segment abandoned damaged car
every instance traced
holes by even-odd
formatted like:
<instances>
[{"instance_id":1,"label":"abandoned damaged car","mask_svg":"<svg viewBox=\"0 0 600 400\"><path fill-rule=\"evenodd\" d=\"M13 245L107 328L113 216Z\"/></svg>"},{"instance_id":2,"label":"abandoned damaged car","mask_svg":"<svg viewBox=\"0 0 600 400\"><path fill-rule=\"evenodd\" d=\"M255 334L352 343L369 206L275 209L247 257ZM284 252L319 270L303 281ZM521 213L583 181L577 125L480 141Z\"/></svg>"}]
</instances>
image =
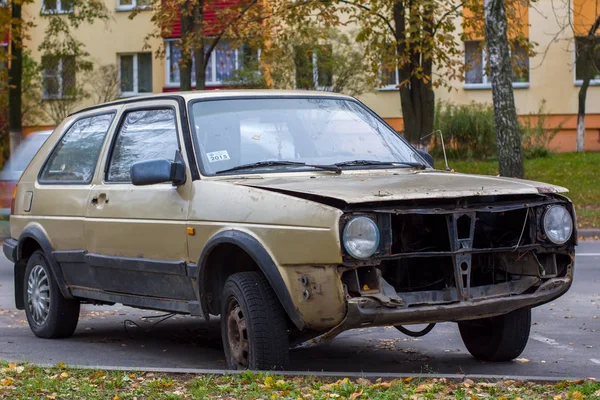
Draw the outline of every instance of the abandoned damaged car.
<instances>
[{"instance_id":1,"label":"abandoned damaged car","mask_svg":"<svg viewBox=\"0 0 600 400\"><path fill-rule=\"evenodd\" d=\"M20 179L12 203L11 238L4 242L4 253L14 264L16 306L25 311L32 332L43 338L67 337L75 332L81 304L114 304L200 316L220 315L223 343L229 368L260 369L285 368L290 344L318 336L328 340L344 330L367 326L395 326L408 334L425 334L405 325L457 322L466 347L477 359L493 361L512 360L522 352L528 340L532 308L556 299L569 289L573 276L576 227L573 206L563 194L567 189L543 183L497 177L477 176L434 170L429 154L415 150L379 117L352 97L319 92L217 91L148 96L126 99L78 111L64 120L41 148Z\"/></svg>"}]
</instances>

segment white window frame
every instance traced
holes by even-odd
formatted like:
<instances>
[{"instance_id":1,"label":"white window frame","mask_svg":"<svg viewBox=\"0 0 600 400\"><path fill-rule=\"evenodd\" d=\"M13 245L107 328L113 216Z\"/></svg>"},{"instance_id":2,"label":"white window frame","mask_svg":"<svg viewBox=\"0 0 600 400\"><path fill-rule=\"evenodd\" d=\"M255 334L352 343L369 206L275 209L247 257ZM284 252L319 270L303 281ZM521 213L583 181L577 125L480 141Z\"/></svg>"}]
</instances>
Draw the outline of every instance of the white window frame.
<instances>
[{"instance_id":1,"label":"white window frame","mask_svg":"<svg viewBox=\"0 0 600 400\"><path fill-rule=\"evenodd\" d=\"M66 14L71 13L73 12L73 8L71 8L67 10L63 10L62 8L62 4L64 0L56 0L56 10L48 10L45 8L44 1L42 0L42 4L41 13L44 14Z\"/></svg>"},{"instance_id":2,"label":"white window frame","mask_svg":"<svg viewBox=\"0 0 600 400\"><path fill-rule=\"evenodd\" d=\"M131 0L132 4L128 5L123 5L121 4L121 0L116 0L117 4L116 9L118 11L130 11L134 9L147 9L151 8L151 5L149 4L138 5L139 0Z\"/></svg>"},{"instance_id":3,"label":"white window frame","mask_svg":"<svg viewBox=\"0 0 600 400\"><path fill-rule=\"evenodd\" d=\"M170 78L171 58L170 60L171 48L178 39L169 39L165 41L165 55L166 59L165 78L165 88L176 88L180 87L180 82L172 82ZM216 77L217 75L216 48L211 53L210 60L211 72L209 76L207 73L205 85L207 87L225 86L224 81L217 81ZM235 70L239 70L239 49L232 49L235 53ZM257 51L258 60L260 61L261 51L259 48ZM191 83L192 87L196 85L195 78Z\"/></svg>"},{"instance_id":4,"label":"white window frame","mask_svg":"<svg viewBox=\"0 0 600 400\"><path fill-rule=\"evenodd\" d=\"M395 69L395 84L388 84L381 86L377 87L379 91L397 91L400 89L399 86L400 85L399 78L399 71L397 66Z\"/></svg>"},{"instance_id":5,"label":"white window frame","mask_svg":"<svg viewBox=\"0 0 600 400\"><path fill-rule=\"evenodd\" d=\"M578 87L582 86L583 82L583 80L581 79L577 79L576 75L576 71L577 65L576 67L577 57L577 47L576 40L577 36L574 36L573 43L573 76L574 86ZM590 79L589 85L592 86L600 86L600 78L592 78L594 79Z\"/></svg>"},{"instance_id":6,"label":"white window frame","mask_svg":"<svg viewBox=\"0 0 600 400\"><path fill-rule=\"evenodd\" d=\"M48 75L45 69L42 70L42 100L58 100L67 98L63 92L63 62L64 58L62 57L58 60L57 69L57 75ZM58 94L54 95L47 95L45 92L44 82L44 78L48 77L52 78L57 76L58 86Z\"/></svg>"},{"instance_id":7,"label":"white window frame","mask_svg":"<svg viewBox=\"0 0 600 400\"><path fill-rule=\"evenodd\" d=\"M466 83L466 71L464 76L465 80L463 84L463 89L471 90L476 89L474 90L481 89L486 90L492 88L491 82L487 74L485 66L482 71L482 83ZM512 82L512 88L529 88L530 86L531 75L529 73L528 82ZM481 49L482 53L482 62L483 66L487 65L488 57L487 53L487 49L485 47ZM463 47L466 56L466 45L465 45L467 41L463 41ZM472 40L471 42L476 42L479 40ZM509 48L509 56L511 55L511 51Z\"/></svg>"},{"instance_id":8,"label":"white window frame","mask_svg":"<svg viewBox=\"0 0 600 400\"><path fill-rule=\"evenodd\" d=\"M139 68L138 63L138 54L144 54L144 52L140 53L139 52L135 53L118 53L118 65L119 83L119 87L120 97L131 97L141 95L149 94L154 91L140 93L138 85L138 72ZM133 56L133 91L123 92L121 90L121 56ZM151 75L151 80L153 80L152 73Z\"/></svg>"}]
</instances>

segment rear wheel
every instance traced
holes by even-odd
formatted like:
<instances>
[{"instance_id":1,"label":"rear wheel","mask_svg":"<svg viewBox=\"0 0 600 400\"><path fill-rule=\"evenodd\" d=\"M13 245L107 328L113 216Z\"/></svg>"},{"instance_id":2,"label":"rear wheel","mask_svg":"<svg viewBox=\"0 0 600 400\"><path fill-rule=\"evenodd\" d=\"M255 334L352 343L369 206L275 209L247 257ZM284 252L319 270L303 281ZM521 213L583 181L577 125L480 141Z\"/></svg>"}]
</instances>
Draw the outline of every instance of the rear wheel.
<instances>
[{"instance_id":1,"label":"rear wheel","mask_svg":"<svg viewBox=\"0 0 600 400\"><path fill-rule=\"evenodd\" d=\"M519 356L525 348L529 337L531 322L531 309L519 309L504 315L469 321L463 321L458 323L459 329L463 342L470 353L476 358L485 361L509 361Z\"/></svg>"},{"instance_id":2,"label":"rear wheel","mask_svg":"<svg viewBox=\"0 0 600 400\"><path fill-rule=\"evenodd\" d=\"M79 316L80 304L78 300L70 300L63 297L55 281L46 258L42 251L35 251L29 259L26 267L24 280L24 300L26 316L32 332L37 336L43 338L64 338L72 335L76 328Z\"/></svg>"},{"instance_id":3,"label":"rear wheel","mask_svg":"<svg viewBox=\"0 0 600 400\"><path fill-rule=\"evenodd\" d=\"M226 360L230 369L244 369L261 370L282 369L286 366L289 356L289 342L285 312L275 294L264 276L257 272L243 272L232 275L227 279L222 293L221 310L221 330Z\"/></svg>"}]
</instances>

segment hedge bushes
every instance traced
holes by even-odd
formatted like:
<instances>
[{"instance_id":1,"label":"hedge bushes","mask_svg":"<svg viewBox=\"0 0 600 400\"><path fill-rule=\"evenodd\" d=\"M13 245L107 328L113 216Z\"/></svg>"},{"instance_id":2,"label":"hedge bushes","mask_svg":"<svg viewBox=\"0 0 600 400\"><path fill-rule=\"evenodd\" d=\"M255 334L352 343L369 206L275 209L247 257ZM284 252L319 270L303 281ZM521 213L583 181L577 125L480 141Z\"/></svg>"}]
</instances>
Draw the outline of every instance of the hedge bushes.
<instances>
[{"instance_id":1,"label":"hedge bushes","mask_svg":"<svg viewBox=\"0 0 600 400\"><path fill-rule=\"evenodd\" d=\"M497 144L493 108L492 104L478 103L472 103L464 105L457 105L446 102L439 102L436 106L434 125L435 129L443 133L448 157L456 159L478 159L482 160L495 158L497 153ZM521 128L524 157L529 158L545 157L551 154L550 142L562 127L562 123L550 129L546 129L546 123L545 100L542 100L537 112L521 122ZM441 143L439 135L433 135L432 144L429 152L435 157L442 157Z\"/></svg>"}]
</instances>

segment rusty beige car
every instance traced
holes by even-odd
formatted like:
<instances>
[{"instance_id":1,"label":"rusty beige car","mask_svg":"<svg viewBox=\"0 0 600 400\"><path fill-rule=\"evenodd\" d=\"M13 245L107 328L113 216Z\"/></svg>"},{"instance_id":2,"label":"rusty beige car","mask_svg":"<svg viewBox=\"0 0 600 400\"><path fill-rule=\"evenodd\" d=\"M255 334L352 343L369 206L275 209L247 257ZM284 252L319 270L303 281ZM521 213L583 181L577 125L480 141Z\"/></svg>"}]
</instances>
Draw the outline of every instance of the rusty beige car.
<instances>
[{"instance_id":1,"label":"rusty beige car","mask_svg":"<svg viewBox=\"0 0 600 400\"><path fill-rule=\"evenodd\" d=\"M573 277L576 230L574 209L563 188L543 183L498 177L467 175L433 169L433 159L423 151L417 151L371 110L352 97L320 92L294 91L211 91L130 98L85 109L68 116L54 131L23 173L13 196L10 237L4 244L4 253L14 264L16 307L24 310L32 332L42 338L65 338L75 333L81 304L111 305L117 303L132 307L220 319L224 350L229 369L285 369L289 347L313 337L328 341L345 330L368 326L394 326L408 335L423 335L439 322L457 322L465 346L474 357L491 362L514 359L524 350L529 336L532 308L556 299L569 289ZM409 326L427 324L425 330Z\"/></svg>"}]
</instances>

